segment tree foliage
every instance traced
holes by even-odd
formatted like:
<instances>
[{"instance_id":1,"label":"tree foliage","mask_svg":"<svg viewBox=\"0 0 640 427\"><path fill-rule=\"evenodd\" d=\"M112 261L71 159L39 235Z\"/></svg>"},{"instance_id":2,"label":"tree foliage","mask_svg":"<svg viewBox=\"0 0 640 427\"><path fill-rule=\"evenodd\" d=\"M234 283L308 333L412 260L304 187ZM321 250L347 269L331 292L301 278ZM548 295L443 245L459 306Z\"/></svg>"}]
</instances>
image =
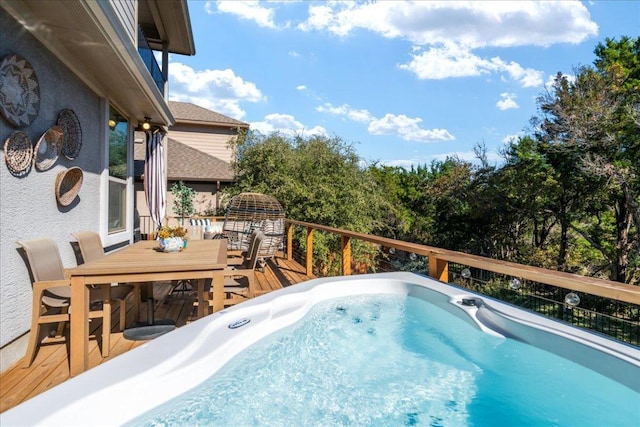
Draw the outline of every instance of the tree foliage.
<instances>
[{"instance_id":1,"label":"tree foliage","mask_svg":"<svg viewBox=\"0 0 640 427\"><path fill-rule=\"evenodd\" d=\"M640 133L633 114L640 102L640 39L633 40L624 37L619 41L610 39L596 47L595 67L582 67L576 70L575 80L570 81L561 74L556 77L553 89L538 100L542 115L538 118L540 126L536 136L542 142L547 159L561 177L561 184L576 205L562 212L556 209L555 215L605 257L611 280L627 281L638 272L634 268L640 246L640 184L638 173L640 162Z\"/></svg>"},{"instance_id":2,"label":"tree foliage","mask_svg":"<svg viewBox=\"0 0 640 427\"><path fill-rule=\"evenodd\" d=\"M193 203L195 195L195 190L185 185L183 181L178 182L173 184L171 188L171 192L174 198L173 203L173 210L175 214L181 217L181 224L184 225L184 218L190 216L196 212Z\"/></svg>"},{"instance_id":3,"label":"tree foliage","mask_svg":"<svg viewBox=\"0 0 640 427\"><path fill-rule=\"evenodd\" d=\"M234 165L237 178L235 184L227 190L230 195L251 191L271 195L281 202L288 218L366 233L377 233L386 226L384 220L390 207L380 187L369 171L361 167L361 161L352 146L336 137L314 136L308 138L300 137L289 138L279 134L265 135L251 133L240 136L235 144L236 158ZM339 260L337 256L339 243L335 236L316 233L314 237L314 252L322 269L335 270ZM371 251L369 247L356 244L352 249L355 259L360 255L366 258ZM299 235L300 246L304 248L304 239Z\"/></svg>"},{"instance_id":4,"label":"tree foliage","mask_svg":"<svg viewBox=\"0 0 640 427\"><path fill-rule=\"evenodd\" d=\"M289 218L556 269L609 278L616 281L640 284L640 38L623 37L619 40L609 39L595 48L596 59L593 65L576 68L572 77L558 73L551 87L538 98L539 113L532 119L530 133L513 141L503 150L504 162L499 166L488 165L484 144L476 145L477 162L468 162L455 157L407 169L376 164L365 167L352 146L335 137L288 138L282 135L243 135L237 142L235 167L238 180L230 192L254 191L272 195L282 202ZM319 234L313 249L328 269L337 258L339 243L329 234ZM354 251L364 259L373 259L375 254L365 246Z\"/></svg>"}]
</instances>

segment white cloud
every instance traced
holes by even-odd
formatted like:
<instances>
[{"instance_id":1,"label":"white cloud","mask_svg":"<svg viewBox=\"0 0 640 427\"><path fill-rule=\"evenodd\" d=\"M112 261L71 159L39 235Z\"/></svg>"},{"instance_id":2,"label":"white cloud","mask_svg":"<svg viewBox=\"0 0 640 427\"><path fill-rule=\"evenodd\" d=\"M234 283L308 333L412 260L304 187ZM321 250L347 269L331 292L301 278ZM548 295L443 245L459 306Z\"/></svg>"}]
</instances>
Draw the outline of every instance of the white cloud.
<instances>
[{"instance_id":1,"label":"white cloud","mask_svg":"<svg viewBox=\"0 0 640 427\"><path fill-rule=\"evenodd\" d=\"M413 167L417 167L421 165L429 165L433 161L443 162L450 158L456 158L460 160L474 164L479 165L480 163L473 151L467 151L463 152L450 152L431 155L420 158L408 159L398 159L383 161L381 163L388 166L397 166L409 170ZM504 161L504 160L500 154L496 152L487 152L487 160L490 164L492 163L497 164Z\"/></svg>"},{"instance_id":2,"label":"white cloud","mask_svg":"<svg viewBox=\"0 0 640 427\"><path fill-rule=\"evenodd\" d=\"M507 135L501 141L505 146L511 143L516 141L525 135L524 132L518 132L518 133Z\"/></svg>"},{"instance_id":3,"label":"white cloud","mask_svg":"<svg viewBox=\"0 0 640 427\"><path fill-rule=\"evenodd\" d=\"M259 132L264 135L268 135L274 133L279 133L288 136L298 136L307 137L315 135L327 135L327 131L321 126L315 126L308 129L292 115L275 113L265 116L264 121L252 122L250 124L250 128Z\"/></svg>"},{"instance_id":4,"label":"white cloud","mask_svg":"<svg viewBox=\"0 0 640 427\"><path fill-rule=\"evenodd\" d=\"M397 115L388 113L382 118L373 120L369 123L368 130L372 135L396 134L401 138L408 141L428 142L437 141L447 141L455 139L446 129L436 129L430 130L422 129L418 126L422 122L422 118L410 118L405 115Z\"/></svg>"},{"instance_id":5,"label":"white cloud","mask_svg":"<svg viewBox=\"0 0 640 427\"><path fill-rule=\"evenodd\" d=\"M545 83L545 87L548 91L552 91L557 75L549 75L546 82ZM571 84L575 82L575 75L567 74L562 74L563 78L567 80L567 82Z\"/></svg>"},{"instance_id":6,"label":"white cloud","mask_svg":"<svg viewBox=\"0 0 640 427\"><path fill-rule=\"evenodd\" d=\"M364 109L355 109L346 104L339 106L334 106L328 102L315 108L317 112L323 112L345 117L351 120L368 125L368 132L372 135L390 135L394 134L403 139L409 141L426 142L455 140L455 138L446 129L435 129L429 130L420 128L421 118L410 118L405 115L398 115L387 113L383 118L379 119L371 115L369 111Z\"/></svg>"},{"instance_id":7,"label":"white cloud","mask_svg":"<svg viewBox=\"0 0 640 427\"><path fill-rule=\"evenodd\" d=\"M513 80L517 81L524 87L536 87L542 85L543 81L543 72L529 68L525 69L515 62L505 63L498 59L494 58L493 61L495 60L498 70L507 72Z\"/></svg>"},{"instance_id":8,"label":"white cloud","mask_svg":"<svg viewBox=\"0 0 640 427\"><path fill-rule=\"evenodd\" d=\"M231 70L211 70L197 71L182 63L170 63L169 74L171 87L169 99L184 102L190 102L237 119L242 119L246 113L240 106L240 102L250 102L255 103L267 100L254 83L245 81Z\"/></svg>"},{"instance_id":9,"label":"white cloud","mask_svg":"<svg viewBox=\"0 0 640 427\"><path fill-rule=\"evenodd\" d=\"M408 63L399 65L399 68L413 72L420 79L442 79L456 77L467 77L485 75L497 72L504 72L513 80L517 81L524 87L534 87L543 84L542 72L530 68L526 69L514 62L507 63L497 57L489 59L484 59L474 54L468 49L460 45L448 43L438 47L431 47L425 51L416 47L412 50L411 59Z\"/></svg>"},{"instance_id":10,"label":"white cloud","mask_svg":"<svg viewBox=\"0 0 640 427\"><path fill-rule=\"evenodd\" d=\"M347 2L332 1L321 4L311 3L308 9L308 19L297 27L304 31L325 31L341 37L347 36L359 29L371 31L387 38L400 38L429 49L412 52L410 61L399 67L413 72L421 79L437 79L478 76L485 74L503 73L524 87L536 87L543 84L543 72L498 58L483 58L474 53L474 49L490 47L547 46L558 43L579 43L598 34L598 26L591 19L588 9L579 1L550 2L546 1L470 1L464 2L442 1L407 1Z\"/></svg>"},{"instance_id":11,"label":"white cloud","mask_svg":"<svg viewBox=\"0 0 640 427\"><path fill-rule=\"evenodd\" d=\"M438 1L418 1L340 2L334 1L320 4L309 3L309 18L297 27L302 30L308 31L312 30L327 31L339 36L346 36L358 29L365 29L388 38L401 38L420 45L442 44L451 42L473 48L492 46L497 47L507 47L531 45L546 46L556 43L579 43L598 33L598 25L591 20L588 9L579 1L546 2L540 1L468 1L464 2Z\"/></svg>"},{"instance_id":12,"label":"white cloud","mask_svg":"<svg viewBox=\"0 0 640 427\"><path fill-rule=\"evenodd\" d=\"M342 37L346 37L358 30L370 31L387 38L399 38L428 49L413 52L408 63L399 66L412 72L421 79L439 79L477 76L502 72L525 88L543 85L543 72L498 57L483 58L474 53L475 49L490 47L506 48L524 46L548 46L559 43L579 43L598 34L598 26L591 18L589 11L582 2L578 1L439 1L427 1L309 2L307 19L298 24L297 28L303 31L322 31ZM278 26L275 21L276 11L300 2L215 1L205 3L205 10L210 14L214 8L218 13L229 13L254 22L263 27L275 29L289 27L289 23ZM294 50L290 55L299 56Z\"/></svg>"},{"instance_id":13,"label":"white cloud","mask_svg":"<svg viewBox=\"0 0 640 427\"><path fill-rule=\"evenodd\" d=\"M265 7L257 1L217 1L213 2L206 2L204 7L207 13L213 13L213 4L215 4L216 10L221 13L227 13L235 15L242 19L253 21L261 27L276 29L278 28L274 21L274 17L275 13L274 9Z\"/></svg>"},{"instance_id":14,"label":"white cloud","mask_svg":"<svg viewBox=\"0 0 640 427\"><path fill-rule=\"evenodd\" d=\"M492 66L491 62L484 60L473 54L468 50L453 44L448 44L440 48L432 47L425 51L423 51L415 46L411 54L411 60L406 64L399 65L400 68L413 72L419 79L443 79L453 77L459 77L478 76L482 74L488 74Z\"/></svg>"},{"instance_id":15,"label":"white cloud","mask_svg":"<svg viewBox=\"0 0 640 427\"><path fill-rule=\"evenodd\" d=\"M415 160L411 160L397 159L399 160L395 160L385 161L381 163L385 165L393 167L401 167L407 170L411 170L411 167L416 167L420 165L424 164L427 162L414 159Z\"/></svg>"},{"instance_id":16,"label":"white cloud","mask_svg":"<svg viewBox=\"0 0 640 427\"><path fill-rule=\"evenodd\" d=\"M348 104L344 104L340 106L334 106L329 103L325 103L324 105L316 107L316 111L321 112L327 112L335 115L344 116L354 121L363 123L367 123L371 121L372 117L367 110L360 110L351 108Z\"/></svg>"},{"instance_id":17,"label":"white cloud","mask_svg":"<svg viewBox=\"0 0 640 427\"><path fill-rule=\"evenodd\" d=\"M503 93L500 95L502 99L501 100L497 102L496 106L501 110L515 109L519 108L519 105L515 102L516 94L514 93Z\"/></svg>"},{"instance_id":18,"label":"white cloud","mask_svg":"<svg viewBox=\"0 0 640 427\"><path fill-rule=\"evenodd\" d=\"M474 151L466 151L464 152L454 152L442 153L430 156L429 157L430 159L440 161L444 161L448 158L457 158L464 161L472 163L478 163L479 161ZM500 154L494 151L495 152L487 152L486 157L488 162L499 162L503 160Z\"/></svg>"},{"instance_id":19,"label":"white cloud","mask_svg":"<svg viewBox=\"0 0 640 427\"><path fill-rule=\"evenodd\" d=\"M305 85L298 85L297 87L296 85L296 90L305 95L315 100L316 101L322 101L322 99L314 90L309 88Z\"/></svg>"}]
</instances>

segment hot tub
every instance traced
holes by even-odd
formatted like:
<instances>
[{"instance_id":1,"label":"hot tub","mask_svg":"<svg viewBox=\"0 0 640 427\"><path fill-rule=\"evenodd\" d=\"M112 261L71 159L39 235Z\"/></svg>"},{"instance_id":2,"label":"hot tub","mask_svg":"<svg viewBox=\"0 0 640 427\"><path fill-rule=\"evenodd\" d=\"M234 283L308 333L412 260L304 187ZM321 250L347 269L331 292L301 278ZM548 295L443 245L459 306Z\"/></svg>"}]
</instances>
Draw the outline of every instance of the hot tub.
<instances>
[{"instance_id":1,"label":"hot tub","mask_svg":"<svg viewBox=\"0 0 640 427\"><path fill-rule=\"evenodd\" d=\"M549 364L529 360L528 353L554 354L570 364L560 370L572 370L574 366L585 367L595 377L568 389L576 396L561 396L568 410L561 425L572 419L572 401L584 402L583 390L591 384L613 384L629 406L640 407L640 349L522 310L513 306L413 273L400 272L312 280L265 295L199 320L145 344L84 373L0 415L1 425L147 425L155 412L161 413L230 365L247 351L264 340L301 322L319 305L334 304L318 318L336 317L362 328L365 335L380 337L388 317L381 311L386 304L374 299L384 295L419 302L418 309L424 312L442 312L439 329L430 336L438 334L445 351L438 362L429 361L429 369L440 370L438 386L423 389L421 384L413 384L412 395L424 394L422 404L439 411L437 416L424 409L404 410L397 418L362 418L362 413L340 412L344 398L337 402L324 403L315 420L297 418L269 419L276 425L304 422L308 424L351 424L401 421L406 425L433 424L434 420L441 422L458 425L477 424L475 412L493 413L502 404L498 395L490 397L481 410L474 406L480 394L479 378L492 370L499 370L502 362L493 360L491 368L478 361L486 357L473 356L477 346L488 344L490 352L513 341L521 346L506 355L492 354L490 359L523 357L522 371L531 371L536 363ZM398 363L411 359L422 363L427 358L414 347L427 347L422 334ZM349 306L350 298L363 297L372 298L367 303L376 313ZM461 366L443 366L451 359L459 359L470 356L471 375ZM637 409L614 420L619 424L637 425ZM283 388L296 388L295 395L304 395L305 391L296 389L314 374L302 372L295 373L303 381ZM449 377L454 383L447 398L430 394L449 388L441 383ZM245 424L269 424L260 417L233 421ZM344 335L343 327L332 320L327 329L335 329L334 334ZM601 421L596 414L579 420L582 425ZM402 385L395 406L406 404ZM374 354L380 361L392 356L385 350ZM428 369L413 364L413 377ZM442 333L454 327L458 337L449 337ZM546 380L539 385L546 395L556 391L545 389ZM360 390L350 382L350 394L358 394ZM608 406L601 411L625 412ZM556 415L550 415L549 426L554 424ZM303 402L304 411L309 412L309 402ZM527 374L534 378L550 374L535 375L535 371ZM215 424L217 419L211 419L200 423ZM385 379L385 384L394 383L395 379ZM251 396L263 395L251 389ZM266 407L274 403L263 398ZM593 389L592 394L607 392ZM399 308L401 317L407 308ZM535 402L526 402L526 406L535 406ZM417 382L428 383L431 377ZM286 408L287 415L296 409ZM342 337L348 344L353 339ZM507 365L519 366L511 360ZM500 414L509 409L500 407Z\"/></svg>"}]
</instances>

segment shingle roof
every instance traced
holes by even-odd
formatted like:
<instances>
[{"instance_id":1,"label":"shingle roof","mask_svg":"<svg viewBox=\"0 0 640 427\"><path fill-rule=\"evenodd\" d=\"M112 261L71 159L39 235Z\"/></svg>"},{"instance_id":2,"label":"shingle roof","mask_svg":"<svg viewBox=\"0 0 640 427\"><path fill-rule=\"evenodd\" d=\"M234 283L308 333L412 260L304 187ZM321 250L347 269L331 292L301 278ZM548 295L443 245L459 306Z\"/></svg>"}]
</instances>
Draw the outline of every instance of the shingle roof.
<instances>
[{"instance_id":1,"label":"shingle roof","mask_svg":"<svg viewBox=\"0 0 640 427\"><path fill-rule=\"evenodd\" d=\"M168 167L167 172L169 181L175 181L179 180L188 181L223 181L228 182L233 181L234 177L233 169L230 164L220 159L188 146L172 138L166 138L168 150L167 156L168 160ZM135 176L141 177L144 170L145 144L135 144Z\"/></svg>"},{"instance_id":2,"label":"shingle roof","mask_svg":"<svg viewBox=\"0 0 640 427\"><path fill-rule=\"evenodd\" d=\"M196 105L191 103L187 103L174 101L169 101L169 107L173 115L176 120L176 124L182 122L200 122L212 125L231 127L241 127L248 128L249 124L232 118Z\"/></svg>"}]
</instances>

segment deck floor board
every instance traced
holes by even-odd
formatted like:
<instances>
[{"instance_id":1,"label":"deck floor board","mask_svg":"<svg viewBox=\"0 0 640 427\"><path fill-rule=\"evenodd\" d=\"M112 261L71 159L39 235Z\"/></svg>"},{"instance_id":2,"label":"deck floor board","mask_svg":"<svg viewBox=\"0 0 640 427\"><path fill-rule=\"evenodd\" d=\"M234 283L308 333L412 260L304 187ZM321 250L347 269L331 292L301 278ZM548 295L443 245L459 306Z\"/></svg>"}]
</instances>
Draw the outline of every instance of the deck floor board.
<instances>
[{"instance_id":1,"label":"deck floor board","mask_svg":"<svg viewBox=\"0 0 640 427\"><path fill-rule=\"evenodd\" d=\"M0 413L5 411L69 379L68 347L64 339L58 338L40 346L33 363L30 368L22 369L22 360L0 373ZM155 318L170 318L176 320L176 325L180 327L196 320L195 292L175 292L170 294L173 284L166 282L154 287L155 309L154 314ZM293 261L282 258L267 261L264 271L256 270L257 294L259 295L311 279L305 275L304 267ZM94 367L120 355L146 342L126 340L119 328L119 307L114 305L112 315L112 326L110 340L110 355L106 358L101 358L101 319L95 319L90 323L89 366ZM133 303L130 295L127 304L127 324L130 325L134 320ZM140 321L147 321L147 301L142 301L140 308ZM68 328L64 331L68 338Z\"/></svg>"}]
</instances>

